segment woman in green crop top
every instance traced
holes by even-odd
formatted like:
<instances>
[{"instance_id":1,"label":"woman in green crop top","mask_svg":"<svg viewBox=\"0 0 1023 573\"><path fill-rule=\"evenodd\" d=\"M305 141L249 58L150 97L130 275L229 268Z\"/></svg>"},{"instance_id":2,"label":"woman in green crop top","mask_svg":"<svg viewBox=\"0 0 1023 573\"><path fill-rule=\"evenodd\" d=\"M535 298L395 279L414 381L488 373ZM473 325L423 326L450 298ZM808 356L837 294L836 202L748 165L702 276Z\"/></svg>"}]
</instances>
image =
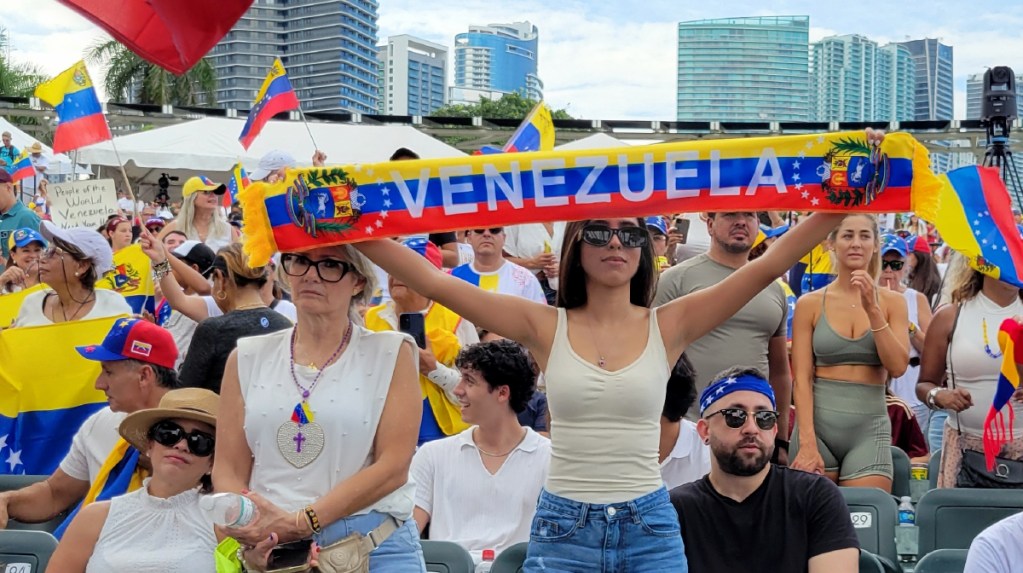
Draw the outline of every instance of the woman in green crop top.
<instances>
[{"instance_id":1,"label":"woman in green crop top","mask_svg":"<svg viewBox=\"0 0 1023 573\"><path fill-rule=\"evenodd\" d=\"M885 384L888 376L900 377L909 365L908 307L902 295L876 285L880 269L879 235L876 217L869 215L850 215L829 235L829 245L834 252L838 271L836 280L825 289L808 294L799 299L794 315L792 356L794 379L793 395L796 407L796 425L793 431L791 467L824 474L842 486L875 487L890 491L892 482L891 431L885 400Z\"/></svg>"}]
</instances>

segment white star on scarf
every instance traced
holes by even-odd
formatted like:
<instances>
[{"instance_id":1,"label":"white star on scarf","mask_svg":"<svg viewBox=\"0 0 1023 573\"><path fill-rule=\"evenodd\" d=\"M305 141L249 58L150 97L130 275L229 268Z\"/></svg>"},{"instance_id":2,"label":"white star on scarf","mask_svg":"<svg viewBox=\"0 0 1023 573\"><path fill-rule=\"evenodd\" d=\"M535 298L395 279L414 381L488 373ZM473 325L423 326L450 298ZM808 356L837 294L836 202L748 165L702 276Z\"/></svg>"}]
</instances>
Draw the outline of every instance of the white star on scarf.
<instances>
[{"instance_id":1,"label":"white star on scarf","mask_svg":"<svg viewBox=\"0 0 1023 573\"><path fill-rule=\"evenodd\" d=\"M799 181L800 177L800 174L798 173L794 173L793 176L793 180L795 181Z\"/></svg>"},{"instance_id":2,"label":"white star on scarf","mask_svg":"<svg viewBox=\"0 0 1023 573\"><path fill-rule=\"evenodd\" d=\"M799 157L797 158L804 159L806 156L806 154L804 150L800 150L797 155Z\"/></svg>"},{"instance_id":3,"label":"white star on scarf","mask_svg":"<svg viewBox=\"0 0 1023 573\"><path fill-rule=\"evenodd\" d=\"M378 228L382 228L384 223L383 222L382 220L378 219L375 223L376 227Z\"/></svg>"},{"instance_id":4,"label":"white star on scarf","mask_svg":"<svg viewBox=\"0 0 1023 573\"><path fill-rule=\"evenodd\" d=\"M793 162L793 168L795 169L799 169L801 164L800 165L800 161L796 160L798 161Z\"/></svg>"},{"instance_id":5,"label":"white star on scarf","mask_svg":"<svg viewBox=\"0 0 1023 573\"><path fill-rule=\"evenodd\" d=\"M823 144L825 139L824 136L818 136L817 141L818 144Z\"/></svg>"},{"instance_id":6,"label":"white star on scarf","mask_svg":"<svg viewBox=\"0 0 1023 573\"><path fill-rule=\"evenodd\" d=\"M392 206L392 202L388 199L385 199L383 202L383 206L386 208L390 208Z\"/></svg>"},{"instance_id":7,"label":"white star on scarf","mask_svg":"<svg viewBox=\"0 0 1023 573\"><path fill-rule=\"evenodd\" d=\"M6 462L9 466L9 471L13 472L15 468L19 465L23 465L21 459L21 455L22 451L14 451L12 448L11 453Z\"/></svg>"},{"instance_id":8,"label":"white star on scarf","mask_svg":"<svg viewBox=\"0 0 1023 573\"><path fill-rule=\"evenodd\" d=\"M803 189L803 185L801 182L797 182L794 186L795 189L797 190L801 190Z\"/></svg>"},{"instance_id":9,"label":"white star on scarf","mask_svg":"<svg viewBox=\"0 0 1023 573\"><path fill-rule=\"evenodd\" d=\"M384 210L379 213L379 217L382 219L386 219L387 218L389 214L388 211Z\"/></svg>"},{"instance_id":10,"label":"white star on scarf","mask_svg":"<svg viewBox=\"0 0 1023 573\"><path fill-rule=\"evenodd\" d=\"M813 206L817 206L819 203L819 199L815 197L811 199L811 203Z\"/></svg>"},{"instance_id":11,"label":"white star on scarf","mask_svg":"<svg viewBox=\"0 0 1023 573\"><path fill-rule=\"evenodd\" d=\"M367 225L364 230L367 235L371 235L374 233L374 229L371 225Z\"/></svg>"},{"instance_id":12,"label":"white star on scarf","mask_svg":"<svg viewBox=\"0 0 1023 573\"><path fill-rule=\"evenodd\" d=\"M805 200L809 198L809 192L807 191L803 191L801 194L801 198Z\"/></svg>"},{"instance_id":13,"label":"white star on scarf","mask_svg":"<svg viewBox=\"0 0 1023 573\"><path fill-rule=\"evenodd\" d=\"M6 434L2 436L0 436L0 451L7 447L7 439L9 435L10 434Z\"/></svg>"}]
</instances>

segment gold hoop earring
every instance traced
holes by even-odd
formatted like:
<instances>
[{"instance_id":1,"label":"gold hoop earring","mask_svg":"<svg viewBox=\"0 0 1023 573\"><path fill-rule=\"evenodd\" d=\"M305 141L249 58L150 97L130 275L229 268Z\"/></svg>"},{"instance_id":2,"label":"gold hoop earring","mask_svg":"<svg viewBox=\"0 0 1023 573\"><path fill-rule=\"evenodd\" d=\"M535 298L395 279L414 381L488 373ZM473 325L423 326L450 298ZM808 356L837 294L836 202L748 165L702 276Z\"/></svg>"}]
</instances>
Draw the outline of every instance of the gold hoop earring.
<instances>
[{"instance_id":1,"label":"gold hoop earring","mask_svg":"<svg viewBox=\"0 0 1023 573\"><path fill-rule=\"evenodd\" d=\"M215 294L216 299L221 301L226 300L227 296L227 295L226 291L222 290Z\"/></svg>"}]
</instances>

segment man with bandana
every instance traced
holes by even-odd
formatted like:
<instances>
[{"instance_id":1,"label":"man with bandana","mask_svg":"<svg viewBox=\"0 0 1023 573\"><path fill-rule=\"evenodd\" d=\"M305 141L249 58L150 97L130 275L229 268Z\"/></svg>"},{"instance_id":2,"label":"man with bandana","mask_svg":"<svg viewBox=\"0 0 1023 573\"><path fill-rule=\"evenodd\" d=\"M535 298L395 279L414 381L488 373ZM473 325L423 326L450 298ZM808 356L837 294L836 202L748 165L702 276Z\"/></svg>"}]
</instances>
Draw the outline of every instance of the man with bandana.
<instances>
[{"instance_id":1,"label":"man with bandana","mask_svg":"<svg viewBox=\"0 0 1023 573\"><path fill-rule=\"evenodd\" d=\"M678 513L690 571L706 572L728 571L761 572L857 573L858 569L859 544L840 490L828 478L771 464L778 419L774 392L762 373L755 369L738 367L718 374L701 394L697 430L701 439L711 447L711 472L698 481L679 486L669 493ZM722 551L722 538L733 540L734 545Z\"/></svg>"}]
</instances>

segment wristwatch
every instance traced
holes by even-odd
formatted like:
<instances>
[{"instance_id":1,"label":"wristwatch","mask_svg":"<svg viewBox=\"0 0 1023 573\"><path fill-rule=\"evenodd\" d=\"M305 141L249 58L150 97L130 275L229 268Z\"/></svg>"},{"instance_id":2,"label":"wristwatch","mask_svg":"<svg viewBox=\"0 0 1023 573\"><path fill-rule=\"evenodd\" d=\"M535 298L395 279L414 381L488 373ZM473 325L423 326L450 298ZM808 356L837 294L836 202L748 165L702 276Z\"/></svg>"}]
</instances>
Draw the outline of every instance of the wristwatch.
<instances>
[{"instance_id":1,"label":"wristwatch","mask_svg":"<svg viewBox=\"0 0 1023 573\"><path fill-rule=\"evenodd\" d=\"M933 410L937 410L939 408L935 401L936 395L941 391L945 389L941 387L934 387L927 393L925 402L928 407Z\"/></svg>"}]
</instances>

